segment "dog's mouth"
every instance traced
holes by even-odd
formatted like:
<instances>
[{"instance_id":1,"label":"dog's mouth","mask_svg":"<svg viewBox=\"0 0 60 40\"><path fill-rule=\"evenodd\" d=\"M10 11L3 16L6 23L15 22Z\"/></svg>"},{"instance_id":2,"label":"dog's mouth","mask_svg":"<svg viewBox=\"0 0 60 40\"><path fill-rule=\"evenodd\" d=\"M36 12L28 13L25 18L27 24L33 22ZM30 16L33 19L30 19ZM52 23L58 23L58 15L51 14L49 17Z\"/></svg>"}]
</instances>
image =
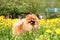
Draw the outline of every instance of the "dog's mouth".
<instances>
[{"instance_id":1,"label":"dog's mouth","mask_svg":"<svg viewBox=\"0 0 60 40\"><path fill-rule=\"evenodd\" d=\"M36 22L32 19L28 22L32 25L36 24L34 23Z\"/></svg>"}]
</instances>

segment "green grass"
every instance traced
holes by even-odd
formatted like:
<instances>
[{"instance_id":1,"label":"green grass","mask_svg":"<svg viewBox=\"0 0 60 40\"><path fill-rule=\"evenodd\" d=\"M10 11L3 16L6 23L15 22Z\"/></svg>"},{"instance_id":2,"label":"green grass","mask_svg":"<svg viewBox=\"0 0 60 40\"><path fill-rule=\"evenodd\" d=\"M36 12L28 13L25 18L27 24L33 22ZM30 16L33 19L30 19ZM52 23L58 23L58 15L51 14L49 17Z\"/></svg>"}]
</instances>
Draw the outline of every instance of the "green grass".
<instances>
[{"instance_id":1,"label":"green grass","mask_svg":"<svg viewBox=\"0 0 60 40\"><path fill-rule=\"evenodd\" d=\"M37 33L35 34L33 31L33 29L31 32L27 32L18 36L14 36L12 33L12 28L11 27L1 28L0 29L0 40L60 40L60 35L58 35L54 32L54 28L52 31L52 33L48 33L44 31L46 30L43 26L39 28Z\"/></svg>"}]
</instances>

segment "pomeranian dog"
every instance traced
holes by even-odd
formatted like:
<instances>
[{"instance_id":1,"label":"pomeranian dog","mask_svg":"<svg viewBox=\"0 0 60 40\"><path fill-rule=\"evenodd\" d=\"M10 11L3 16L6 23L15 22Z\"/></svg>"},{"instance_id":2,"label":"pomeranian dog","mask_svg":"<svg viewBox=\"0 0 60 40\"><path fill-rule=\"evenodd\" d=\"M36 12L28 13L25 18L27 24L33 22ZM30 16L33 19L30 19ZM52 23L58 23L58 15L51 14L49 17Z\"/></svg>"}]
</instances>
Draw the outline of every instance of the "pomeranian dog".
<instances>
[{"instance_id":1,"label":"pomeranian dog","mask_svg":"<svg viewBox=\"0 0 60 40\"><path fill-rule=\"evenodd\" d=\"M27 31L31 31L33 28L35 33L36 31L37 33L38 25L38 17L34 14L29 14L26 16L27 17L21 20L18 20L15 24L14 22L13 29L13 34L18 35L22 33Z\"/></svg>"}]
</instances>

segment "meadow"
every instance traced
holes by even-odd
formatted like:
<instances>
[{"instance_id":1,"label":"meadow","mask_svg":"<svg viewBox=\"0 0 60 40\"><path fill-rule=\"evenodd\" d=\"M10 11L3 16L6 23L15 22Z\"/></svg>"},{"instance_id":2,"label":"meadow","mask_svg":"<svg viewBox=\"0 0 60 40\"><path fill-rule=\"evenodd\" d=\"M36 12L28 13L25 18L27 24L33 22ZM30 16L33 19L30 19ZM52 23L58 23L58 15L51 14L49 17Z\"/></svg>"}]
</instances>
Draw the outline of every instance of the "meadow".
<instances>
[{"instance_id":1,"label":"meadow","mask_svg":"<svg viewBox=\"0 0 60 40\"><path fill-rule=\"evenodd\" d=\"M60 18L47 19L40 19L39 21L38 28L38 32L35 34L33 31L33 29L31 32L27 32L18 36L13 35L12 30L12 29L14 22L15 22L19 19L11 19L9 18L5 19L4 16L0 16L0 40L60 40Z\"/></svg>"}]
</instances>

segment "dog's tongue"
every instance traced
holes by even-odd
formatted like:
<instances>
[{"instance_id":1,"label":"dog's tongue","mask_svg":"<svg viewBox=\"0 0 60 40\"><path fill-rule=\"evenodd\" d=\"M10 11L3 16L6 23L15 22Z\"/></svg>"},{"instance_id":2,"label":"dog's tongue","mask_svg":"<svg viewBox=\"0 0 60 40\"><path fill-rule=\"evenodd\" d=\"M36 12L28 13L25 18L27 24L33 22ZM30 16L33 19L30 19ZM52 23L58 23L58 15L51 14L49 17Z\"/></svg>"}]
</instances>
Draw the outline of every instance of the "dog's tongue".
<instances>
[{"instance_id":1,"label":"dog's tongue","mask_svg":"<svg viewBox=\"0 0 60 40\"><path fill-rule=\"evenodd\" d=\"M34 22L29 22L32 24Z\"/></svg>"},{"instance_id":2,"label":"dog's tongue","mask_svg":"<svg viewBox=\"0 0 60 40\"><path fill-rule=\"evenodd\" d=\"M33 21L30 22L33 26L35 22Z\"/></svg>"}]
</instances>

